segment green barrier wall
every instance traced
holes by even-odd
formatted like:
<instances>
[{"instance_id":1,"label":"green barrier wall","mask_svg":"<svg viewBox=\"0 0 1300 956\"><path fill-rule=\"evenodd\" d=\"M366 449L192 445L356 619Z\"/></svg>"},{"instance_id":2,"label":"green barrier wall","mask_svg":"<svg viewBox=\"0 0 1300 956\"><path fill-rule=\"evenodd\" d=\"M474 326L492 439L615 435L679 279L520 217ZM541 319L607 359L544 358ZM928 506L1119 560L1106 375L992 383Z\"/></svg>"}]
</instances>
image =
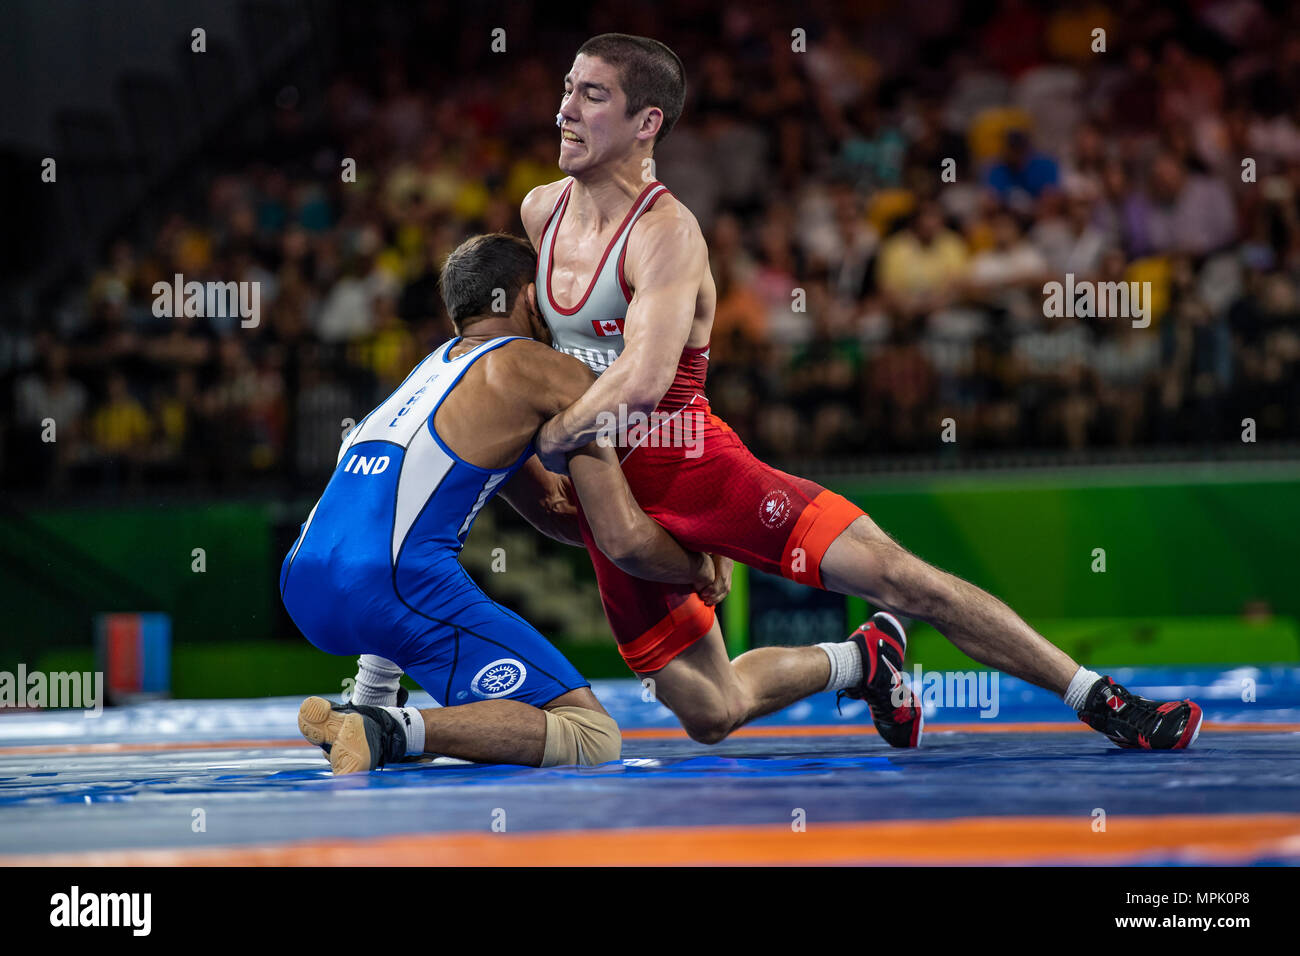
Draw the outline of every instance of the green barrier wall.
<instances>
[{"instance_id":1,"label":"green barrier wall","mask_svg":"<svg viewBox=\"0 0 1300 956\"><path fill-rule=\"evenodd\" d=\"M1296 542L1300 529L1300 478L1292 474L1264 480L1228 476L1198 480L1181 479L1177 470L1127 474L930 481L912 484L837 482L834 489L854 500L905 547L932 563L992 591L1027 617L1066 618L1235 615L1253 601L1265 601L1276 614L1300 617L1300 562ZM1094 572L1094 549L1105 550L1105 573Z\"/></svg>"},{"instance_id":2,"label":"green barrier wall","mask_svg":"<svg viewBox=\"0 0 1300 956\"><path fill-rule=\"evenodd\" d=\"M26 514L20 522L0 519L0 594L9 620L0 647L10 655L89 641L88 615L107 610L164 611L172 615L174 641L262 640L274 634L278 609L279 556L274 554L270 508L257 504L209 504L36 510ZM195 571L194 550L202 548L205 571Z\"/></svg>"},{"instance_id":3,"label":"green barrier wall","mask_svg":"<svg viewBox=\"0 0 1300 956\"><path fill-rule=\"evenodd\" d=\"M925 559L992 591L1084 662L1189 663L1299 660L1296 621L1300 619L1300 559L1295 541L1300 524L1300 469L1269 472L1145 468L1140 470L912 480L830 480L825 483L856 501L905 546ZM274 516L291 512L270 504L224 504L42 509L0 519L0 593L9 619L0 639L4 659L39 662L46 653L90 648L89 614L105 610L159 610L171 613L177 645L228 643L247 664L250 643L282 638L271 645L308 653L278 607L278 575L281 553L292 542ZM626 674L612 646L572 645L559 642L591 677ZM920 628L913 645L929 667L957 667L965 660L938 635ZM745 646L743 593L736 593L723 608L724 629L734 653ZM174 687L198 695L238 696L227 680L205 684L201 674L176 675ZM205 549L206 572L192 571L194 548ZM1105 550L1105 572L1092 571L1098 548ZM177 665L210 658L184 654L178 646ZM863 608L851 605L847 617L859 619ZM321 665L331 676L342 665ZM259 693L280 692L262 682Z\"/></svg>"}]
</instances>

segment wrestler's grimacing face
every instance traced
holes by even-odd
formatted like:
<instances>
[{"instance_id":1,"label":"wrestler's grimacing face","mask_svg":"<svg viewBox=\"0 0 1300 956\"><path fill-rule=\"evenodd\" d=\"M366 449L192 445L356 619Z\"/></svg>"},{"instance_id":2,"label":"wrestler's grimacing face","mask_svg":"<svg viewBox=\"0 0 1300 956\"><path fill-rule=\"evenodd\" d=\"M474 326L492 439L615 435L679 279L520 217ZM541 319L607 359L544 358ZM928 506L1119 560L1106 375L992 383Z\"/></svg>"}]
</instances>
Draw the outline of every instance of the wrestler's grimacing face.
<instances>
[{"instance_id":1,"label":"wrestler's grimacing face","mask_svg":"<svg viewBox=\"0 0 1300 956\"><path fill-rule=\"evenodd\" d=\"M562 123L559 165L562 171L574 175L593 168L610 159L616 159L626 154L634 145L641 117L640 113L631 117L626 116L626 97L619 84L618 72L612 65L599 58L579 53L565 79L560 111Z\"/></svg>"}]
</instances>

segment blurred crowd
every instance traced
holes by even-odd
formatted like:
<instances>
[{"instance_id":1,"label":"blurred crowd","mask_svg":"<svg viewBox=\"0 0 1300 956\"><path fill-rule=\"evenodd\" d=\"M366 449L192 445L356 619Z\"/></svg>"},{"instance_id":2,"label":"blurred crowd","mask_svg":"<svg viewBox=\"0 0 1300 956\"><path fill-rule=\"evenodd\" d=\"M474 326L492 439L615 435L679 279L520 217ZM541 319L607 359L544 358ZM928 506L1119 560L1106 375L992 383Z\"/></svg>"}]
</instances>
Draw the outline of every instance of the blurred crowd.
<instances>
[{"instance_id":1,"label":"blurred crowd","mask_svg":"<svg viewBox=\"0 0 1300 956\"><path fill-rule=\"evenodd\" d=\"M683 119L657 153L656 174L697 215L708 239L718 296L708 389L714 408L763 456L776 460L981 450L1136 448L1240 441L1248 417L1261 440L1300 438L1300 8L1243 0L1156 6L1148 3L814 4L809 12L741 3L705 7L677 0L615 17L593 14L585 32L553 38L544 55L516 40L507 54L467 54L464 37L489 36L491 23L462 22L457 56L428 56L438 24L432 15L348 45L379 54L340 63L315 120L305 104L279 108L276 148L201 182L202 202L112 246L98 270L45 327L28 330L4 400L7 481L48 484L189 483L231 488L258 476L312 483L331 468L342 431L396 385L417 360L452 334L437 293L438 263L468 233L520 229L517 207L530 188L558 178L554 113L573 50L587 34L616 29L663 38L686 62L690 89ZM260 282L261 319L156 317L152 285L184 279ZM1046 315L1043 285L1078 280L1151 283L1150 327L1136 329L1128 319ZM345 159L355 160L355 183L340 175ZM40 441L53 421L58 441Z\"/></svg>"}]
</instances>

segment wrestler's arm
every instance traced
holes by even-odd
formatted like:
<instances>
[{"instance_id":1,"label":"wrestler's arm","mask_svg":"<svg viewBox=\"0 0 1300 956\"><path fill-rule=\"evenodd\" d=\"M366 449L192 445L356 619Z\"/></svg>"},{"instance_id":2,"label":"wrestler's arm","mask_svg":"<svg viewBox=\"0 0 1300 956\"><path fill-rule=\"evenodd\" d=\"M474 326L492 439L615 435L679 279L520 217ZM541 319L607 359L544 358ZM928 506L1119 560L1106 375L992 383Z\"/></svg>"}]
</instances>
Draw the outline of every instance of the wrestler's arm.
<instances>
[{"instance_id":1,"label":"wrestler's arm","mask_svg":"<svg viewBox=\"0 0 1300 956\"><path fill-rule=\"evenodd\" d=\"M584 545L574 507L567 497L564 478L546 470L536 456L532 456L500 491L501 496L538 531L553 539L563 543L580 547Z\"/></svg>"},{"instance_id":2,"label":"wrestler's arm","mask_svg":"<svg viewBox=\"0 0 1300 956\"><path fill-rule=\"evenodd\" d=\"M598 547L618 568L636 577L669 583L688 584L700 590L709 590L714 580L714 565L710 556L685 550L671 535L644 513L635 500L620 467L615 448L593 440L569 456L569 473ZM569 356L540 345L535 349L530 348L520 367L528 377L539 422L546 421L590 388L594 375L585 365Z\"/></svg>"}]
</instances>

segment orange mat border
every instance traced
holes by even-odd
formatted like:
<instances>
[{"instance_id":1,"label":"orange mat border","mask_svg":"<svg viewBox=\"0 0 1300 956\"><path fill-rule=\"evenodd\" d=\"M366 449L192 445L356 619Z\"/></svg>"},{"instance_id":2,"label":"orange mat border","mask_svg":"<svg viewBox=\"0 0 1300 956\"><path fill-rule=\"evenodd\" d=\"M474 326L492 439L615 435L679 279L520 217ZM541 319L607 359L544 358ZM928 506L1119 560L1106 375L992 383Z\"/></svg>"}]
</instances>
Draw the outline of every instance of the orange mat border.
<instances>
[{"instance_id":1,"label":"orange mat border","mask_svg":"<svg viewBox=\"0 0 1300 956\"><path fill-rule=\"evenodd\" d=\"M133 753L242 749L277 749L311 745L305 741L288 738L252 738L246 739L203 741L111 742L0 746L0 756L22 756ZM956 733L1052 733L1090 730L1080 722L972 722L934 725L926 729L925 734ZM874 729L865 725L760 726L742 727L727 739L872 736ZM1206 721L1200 733L1300 733L1300 723L1238 722L1211 723ZM629 740L681 740L688 738L681 728L635 728L622 730L623 738Z\"/></svg>"},{"instance_id":2,"label":"orange mat border","mask_svg":"<svg viewBox=\"0 0 1300 956\"><path fill-rule=\"evenodd\" d=\"M1264 814L1109 816L1105 832L1093 832L1090 816L983 817L940 820L839 823L808 821L804 832L795 832L791 825L764 825L556 831L520 834L463 832L401 835L362 840L331 839L266 846L190 849L140 849L0 856L0 865L11 866L547 866L886 864L974 865L985 864L1111 864L1169 856L1188 862L1226 864L1267 856L1300 856L1300 814Z\"/></svg>"}]
</instances>

